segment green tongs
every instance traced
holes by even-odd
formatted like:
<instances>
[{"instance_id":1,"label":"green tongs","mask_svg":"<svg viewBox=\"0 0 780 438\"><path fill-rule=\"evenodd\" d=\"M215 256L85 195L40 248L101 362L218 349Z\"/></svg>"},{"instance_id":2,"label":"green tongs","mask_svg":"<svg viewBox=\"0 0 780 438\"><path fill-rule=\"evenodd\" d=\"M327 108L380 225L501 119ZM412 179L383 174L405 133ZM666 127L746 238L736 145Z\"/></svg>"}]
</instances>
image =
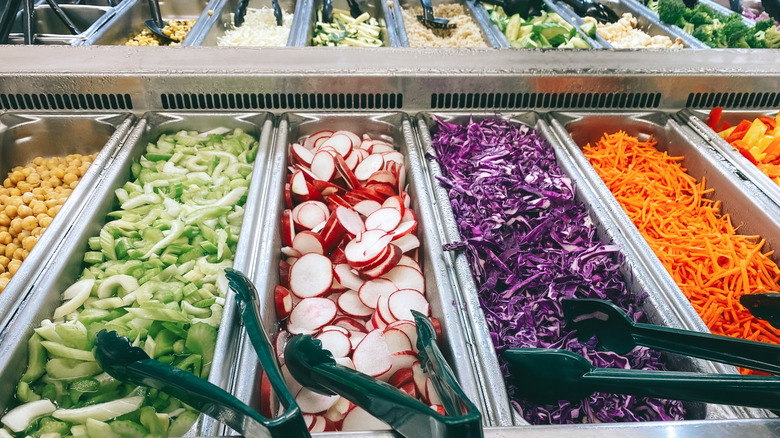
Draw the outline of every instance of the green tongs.
<instances>
[{"instance_id":1,"label":"green tongs","mask_svg":"<svg viewBox=\"0 0 780 438\"><path fill-rule=\"evenodd\" d=\"M522 348L504 351L510 371L518 384L518 395L534 402L554 402L558 400L580 400L596 392L616 393L660 398L744 406L768 409L780 409L780 378L775 377L598 368L582 356L565 350L551 349ZM780 346L771 346L775 350L742 355L747 349L744 343L749 342L756 348L764 348L768 344L634 323L621 310L610 303L599 300L563 300L564 314L577 330L581 340L590 338L594 333L598 335L601 346L619 353L629 351L637 345L643 345L693 356L742 366L746 363L771 368L770 359L760 360L755 356L767 354L777 357ZM723 353L724 348L731 348L733 353Z\"/></svg>"},{"instance_id":2,"label":"green tongs","mask_svg":"<svg viewBox=\"0 0 780 438\"><path fill-rule=\"evenodd\" d=\"M404 437L482 437L481 414L463 392L437 346L435 331L427 317L413 310L418 335L417 344L421 365L431 378L434 387L440 396L446 415L441 414L389 384L336 363L329 351L322 349L320 342L307 335L295 335L285 347L285 361L292 376L300 383L316 392L327 395L340 395L389 425Z\"/></svg>"},{"instance_id":3,"label":"green tongs","mask_svg":"<svg viewBox=\"0 0 780 438\"><path fill-rule=\"evenodd\" d=\"M117 336L116 332L100 331L96 339L97 349L95 355L100 366L111 376L121 381L156 388L173 396L203 413L220 421L245 436L256 436L289 438L310 436L301 412L294 399L286 387L270 343L260 327L257 298L254 288L244 275L236 271L228 270L227 275L230 285L236 292L236 298L246 327L257 353L259 360L284 408L284 413L273 419L267 419L224 390L186 371L152 359L140 348L132 346L128 338Z\"/></svg>"}]
</instances>

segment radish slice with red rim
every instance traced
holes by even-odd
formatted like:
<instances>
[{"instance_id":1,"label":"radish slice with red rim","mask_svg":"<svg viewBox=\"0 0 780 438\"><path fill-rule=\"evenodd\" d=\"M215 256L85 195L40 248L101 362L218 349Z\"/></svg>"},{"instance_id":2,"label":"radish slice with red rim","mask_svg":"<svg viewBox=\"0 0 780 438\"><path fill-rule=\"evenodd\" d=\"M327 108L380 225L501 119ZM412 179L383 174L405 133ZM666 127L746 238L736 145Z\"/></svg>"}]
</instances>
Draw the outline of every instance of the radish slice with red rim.
<instances>
[{"instance_id":1,"label":"radish slice with red rim","mask_svg":"<svg viewBox=\"0 0 780 438\"><path fill-rule=\"evenodd\" d=\"M294 307L288 320L287 329L291 334L315 334L319 329L333 321L336 316L337 310L336 304L328 298L307 298L302 300Z\"/></svg>"},{"instance_id":2,"label":"radish slice with red rim","mask_svg":"<svg viewBox=\"0 0 780 438\"><path fill-rule=\"evenodd\" d=\"M290 270L290 290L297 296L301 298L306 298L322 296L329 291L333 281L333 271L330 259L320 254L309 253L300 257Z\"/></svg>"}]
</instances>

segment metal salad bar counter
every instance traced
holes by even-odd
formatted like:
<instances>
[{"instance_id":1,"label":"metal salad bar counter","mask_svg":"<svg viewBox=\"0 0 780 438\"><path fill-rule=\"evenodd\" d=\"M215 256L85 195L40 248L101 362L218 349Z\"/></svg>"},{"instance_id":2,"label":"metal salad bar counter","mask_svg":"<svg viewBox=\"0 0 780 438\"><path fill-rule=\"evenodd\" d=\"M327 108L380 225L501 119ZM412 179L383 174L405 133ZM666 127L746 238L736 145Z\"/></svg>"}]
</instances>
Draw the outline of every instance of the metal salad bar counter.
<instances>
[{"instance_id":1,"label":"metal salad bar counter","mask_svg":"<svg viewBox=\"0 0 780 438\"><path fill-rule=\"evenodd\" d=\"M163 18L196 21L178 47L129 47L158 37L140 34L153 8L146 0L62 5L79 32L64 28L52 5L24 3L35 12L33 25L22 11L0 24L10 33L0 55L0 436L84 437L107 436L454 436L780 436L780 345L778 323L780 219L780 67L776 49L720 48L699 29L662 23L658 15L635 1L601 2L620 14L630 12L647 37L665 36L674 50L615 49L622 44L578 14L576 3L540 2L541 19L518 19L488 4L433 2L437 18L458 5L472 24L450 15L469 47L412 47L423 37L410 2L335 2L332 25L323 1L281 1L289 33L276 38L288 47L215 47L227 41L250 40L232 24L243 3L229 0L159 2ZM273 2L251 1L245 22L256 20L256 10ZM760 44L772 48L773 31L761 31ZM302 47L325 44L363 47Z\"/></svg>"}]
</instances>

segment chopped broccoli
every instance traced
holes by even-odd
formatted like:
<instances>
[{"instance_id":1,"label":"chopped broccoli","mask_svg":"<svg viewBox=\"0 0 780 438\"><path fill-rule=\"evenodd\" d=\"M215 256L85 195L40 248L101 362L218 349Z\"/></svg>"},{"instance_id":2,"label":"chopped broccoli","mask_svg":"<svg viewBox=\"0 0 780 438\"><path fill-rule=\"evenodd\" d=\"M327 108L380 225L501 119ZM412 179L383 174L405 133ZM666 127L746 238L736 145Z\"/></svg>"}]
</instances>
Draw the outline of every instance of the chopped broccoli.
<instances>
[{"instance_id":1,"label":"chopped broccoli","mask_svg":"<svg viewBox=\"0 0 780 438\"><path fill-rule=\"evenodd\" d=\"M765 31L765 37L764 42L766 48L780 48L780 29L774 26L773 26Z\"/></svg>"},{"instance_id":2,"label":"chopped broccoli","mask_svg":"<svg viewBox=\"0 0 780 438\"><path fill-rule=\"evenodd\" d=\"M647 0L645 4L645 6L655 13L658 13L658 8L659 0Z\"/></svg>"},{"instance_id":3,"label":"chopped broccoli","mask_svg":"<svg viewBox=\"0 0 780 438\"><path fill-rule=\"evenodd\" d=\"M713 39L714 25L703 25L697 27L692 34L693 37L708 45Z\"/></svg>"},{"instance_id":4,"label":"chopped broccoli","mask_svg":"<svg viewBox=\"0 0 780 438\"><path fill-rule=\"evenodd\" d=\"M696 26L699 26L707 24L712 24L713 20L711 16L705 13L701 12L696 12L689 18L688 22Z\"/></svg>"},{"instance_id":5,"label":"chopped broccoli","mask_svg":"<svg viewBox=\"0 0 780 438\"><path fill-rule=\"evenodd\" d=\"M665 23L673 24L683 26L685 22L684 16L690 11L681 0L659 0L658 5L658 14L661 21Z\"/></svg>"},{"instance_id":6,"label":"chopped broccoli","mask_svg":"<svg viewBox=\"0 0 780 438\"><path fill-rule=\"evenodd\" d=\"M755 25L754 29L757 31L767 31L770 27L775 27L774 23L774 19L768 18L767 19L760 21L758 21Z\"/></svg>"}]
</instances>

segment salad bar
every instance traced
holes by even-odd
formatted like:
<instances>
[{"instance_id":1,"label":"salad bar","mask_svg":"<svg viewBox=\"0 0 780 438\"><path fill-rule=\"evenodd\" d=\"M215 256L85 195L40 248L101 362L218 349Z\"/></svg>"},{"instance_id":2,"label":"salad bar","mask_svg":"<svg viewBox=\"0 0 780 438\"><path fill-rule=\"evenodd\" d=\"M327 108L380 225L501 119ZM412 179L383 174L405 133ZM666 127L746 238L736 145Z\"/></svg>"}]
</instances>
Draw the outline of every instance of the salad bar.
<instances>
[{"instance_id":1,"label":"salad bar","mask_svg":"<svg viewBox=\"0 0 780 438\"><path fill-rule=\"evenodd\" d=\"M780 254L780 75L774 2L725 6L705 0L689 7L679 0L454 1L252 0L86 0L70 3L0 0L0 325L0 437L271 436L648 436L780 436Z\"/></svg>"}]
</instances>

